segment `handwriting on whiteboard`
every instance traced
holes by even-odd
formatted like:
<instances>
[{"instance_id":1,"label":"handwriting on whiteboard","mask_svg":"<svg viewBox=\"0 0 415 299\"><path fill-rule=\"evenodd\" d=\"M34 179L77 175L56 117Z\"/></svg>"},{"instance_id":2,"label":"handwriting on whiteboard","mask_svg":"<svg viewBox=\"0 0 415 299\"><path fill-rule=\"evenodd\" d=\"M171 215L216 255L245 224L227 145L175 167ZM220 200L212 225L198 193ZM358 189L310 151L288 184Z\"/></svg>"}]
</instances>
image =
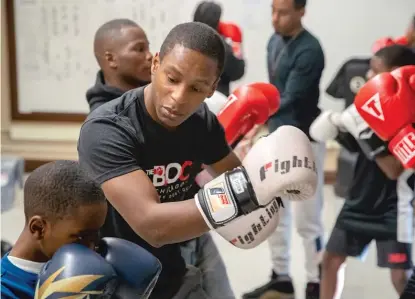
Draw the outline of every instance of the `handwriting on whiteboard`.
<instances>
[{"instance_id":1,"label":"handwriting on whiteboard","mask_svg":"<svg viewBox=\"0 0 415 299\"><path fill-rule=\"evenodd\" d=\"M182 22L175 13L171 13L172 9L181 5L179 0L170 0L165 4L155 0L14 0L16 39L19 108L20 112L45 111L62 112L66 111L83 113L89 111L85 99L85 91L93 85L98 66L93 51L93 43L94 35L99 26L112 19L119 18L127 18L135 21L146 31L152 52L157 51L168 32L175 24ZM60 92L59 99L55 96Z\"/></svg>"}]
</instances>

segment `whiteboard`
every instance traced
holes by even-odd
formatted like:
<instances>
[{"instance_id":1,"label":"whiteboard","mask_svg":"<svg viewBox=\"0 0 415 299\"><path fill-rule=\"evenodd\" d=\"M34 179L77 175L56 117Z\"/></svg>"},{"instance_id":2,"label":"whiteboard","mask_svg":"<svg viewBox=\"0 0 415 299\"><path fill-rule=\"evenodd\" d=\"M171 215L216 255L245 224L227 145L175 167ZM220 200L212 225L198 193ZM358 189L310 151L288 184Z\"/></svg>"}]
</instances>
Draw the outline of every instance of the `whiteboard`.
<instances>
[{"instance_id":1,"label":"whiteboard","mask_svg":"<svg viewBox=\"0 0 415 299\"><path fill-rule=\"evenodd\" d=\"M93 52L93 38L96 31L103 23L115 18L128 18L135 21L146 31L152 52L157 52L170 29L175 25L192 19L193 12L199 0L64 0L14 0L16 43L16 59L19 113L43 112L56 113L88 113L88 106L85 97L86 90L94 84L98 67ZM326 67L323 75L321 88L324 90L342 63L352 56L370 55L370 47L374 40L383 36L397 36L403 34L415 10L415 0L395 0L391 9L391 0L309 0L304 23L320 40L326 55ZM273 31L271 24L271 0L223 0L218 2L223 6L223 20L236 22L242 27L244 41L243 48L247 64L245 77L234 83L233 87L255 81L268 81L266 66L266 44ZM330 107L330 100L323 95L321 102L322 106Z\"/></svg>"}]
</instances>

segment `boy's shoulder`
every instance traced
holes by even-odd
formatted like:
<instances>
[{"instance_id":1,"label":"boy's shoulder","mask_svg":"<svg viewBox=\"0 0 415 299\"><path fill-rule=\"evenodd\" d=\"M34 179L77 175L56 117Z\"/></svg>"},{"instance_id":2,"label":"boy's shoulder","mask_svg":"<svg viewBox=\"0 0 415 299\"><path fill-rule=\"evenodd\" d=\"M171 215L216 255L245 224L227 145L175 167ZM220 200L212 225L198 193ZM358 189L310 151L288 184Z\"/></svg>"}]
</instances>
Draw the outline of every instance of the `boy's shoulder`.
<instances>
[{"instance_id":1,"label":"boy's shoulder","mask_svg":"<svg viewBox=\"0 0 415 299\"><path fill-rule=\"evenodd\" d=\"M16 298L22 299L34 297L35 287L37 279L37 275L35 273L27 272L19 268L12 264L8 258L8 253L1 260L1 298L13 299Z\"/></svg>"}]
</instances>

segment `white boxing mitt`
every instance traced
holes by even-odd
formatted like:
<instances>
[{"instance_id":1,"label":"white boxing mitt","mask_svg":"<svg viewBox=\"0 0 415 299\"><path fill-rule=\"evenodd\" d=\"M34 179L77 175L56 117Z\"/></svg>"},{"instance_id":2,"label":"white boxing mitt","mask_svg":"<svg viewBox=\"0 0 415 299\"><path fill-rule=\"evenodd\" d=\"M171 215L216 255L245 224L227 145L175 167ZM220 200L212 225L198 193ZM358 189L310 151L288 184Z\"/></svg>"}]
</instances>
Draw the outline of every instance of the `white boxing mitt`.
<instances>
[{"instance_id":1,"label":"white boxing mitt","mask_svg":"<svg viewBox=\"0 0 415 299\"><path fill-rule=\"evenodd\" d=\"M247 173L257 198L259 205L266 205L275 197L279 197L286 198L290 200L302 200L307 199L313 196L317 187L317 173L314 155L312 149L309 139L301 130L292 126L282 126L266 137L261 137L248 153L242 163Z\"/></svg>"},{"instance_id":2,"label":"white boxing mitt","mask_svg":"<svg viewBox=\"0 0 415 299\"><path fill-rule=\"evenodd\" d=\"M239 248L246 249L250 249L256 247L268 238L276 229L280 220L279 209L283 208L282 200L279 198L274 198L267 206L258 209L246 215L243 215L228 223L224 226L216 229L216 232L233 245Z\"/></svg>"},{"instance_id":3,"label":"white boxing mitt","mask_svg":"<svg viewBox=\"0 0 415 299\"><path fill-rule=\"evenodd\" d=\"M323 111L314 121L311 125L309 131L310 136L316 141L320 142L324 142L328 141L333 140L337 137L340 131L344 132L346 130L341 122L341 114L336 112L330 111Z\"/></svg>"}]
</instances>

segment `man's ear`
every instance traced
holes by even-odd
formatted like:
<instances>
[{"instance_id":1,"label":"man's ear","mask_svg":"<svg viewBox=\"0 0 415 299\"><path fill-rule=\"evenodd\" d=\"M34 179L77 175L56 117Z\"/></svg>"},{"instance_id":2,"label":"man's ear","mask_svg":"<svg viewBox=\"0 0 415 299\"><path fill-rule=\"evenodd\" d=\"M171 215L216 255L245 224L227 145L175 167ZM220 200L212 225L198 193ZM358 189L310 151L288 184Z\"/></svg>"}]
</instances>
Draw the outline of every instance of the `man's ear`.
<instances>
[{"instance_id":1,"label":"man's ear","mask_svg":"<svg viewBox=\"0 0 415 299\"><path fill-rule=\"evenodd\" d=\"M299 12L300 12L300 16L303 17L304 17L305 13L305 7L304 7L302 8L301 8Z\"/></svg>"},{"instance_id":2,"label":"man's ear","mask_svg":"<svg viewBox=\"0 0 415 299\"><path fill-rule=\"evenodd\" d=\"M208 98L212 97L217 88L219 80L220 80L220 77L218 77L218 78L213 84L211 88L211 90L208 96Z\"/></svg>"},{"instance_id":3,"label":"man's ear","mask_svg":"<svg viewBox=\"0 0 415 299\"><path fill-rule=\"evenodd\" d=\"M28 225L30 233L38 240L40 240L44 238L47 228L47 223L43 217L37 215L32 217L29 220Z\"/></svg>"},{"instance_id":4,"label":"man's ear","mask_svg":"<svg viewBox=\"0 0 415 299\"><path fill-rule=\"evenodd\" d=\"M105 56L105 59L110 67L115 69L116 67L117 69L117 64L115 55L112 53L108 51L105 51L104 58Z\"/></svg>"},{"instance_id":5,"label":"man's ear","mask_svg":"<svg viewBox=\"0 0 415 299\"><path fill-rule=\"evenodd\" d=\"M151 75L155 75L156 71L157 71L160 65L160 59L159 52L158 52L153 56L151 70Z\"/></svg>"}]
</instances>

